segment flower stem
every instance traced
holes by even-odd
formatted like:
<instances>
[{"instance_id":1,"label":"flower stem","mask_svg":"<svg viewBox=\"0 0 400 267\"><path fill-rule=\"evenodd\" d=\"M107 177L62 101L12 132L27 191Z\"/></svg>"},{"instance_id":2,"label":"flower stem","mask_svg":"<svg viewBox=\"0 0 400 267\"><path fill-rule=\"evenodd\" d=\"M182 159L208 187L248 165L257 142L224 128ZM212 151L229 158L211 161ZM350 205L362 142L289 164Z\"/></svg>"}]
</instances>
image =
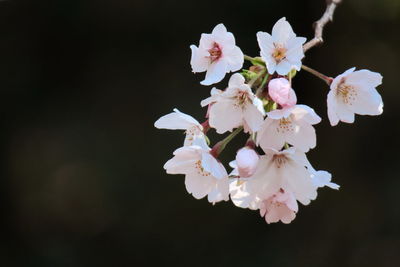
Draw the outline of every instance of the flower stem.
<instances>
[{"instance_id":1,"label":"flower stem","mask_svg":"<svg viewBox=\"0 0 400 267\"><path fill-rule=\"evenodd\" d=\"M220 154L225 148L228 143L238 134L243 130L243 127L240 127L236 129L229 135L222 140L217 143L212 149L210 153L216 158L220 155Z\"/></svg>"},{"instance_id":2,"label":"flower stem","mask_svg":"<svg viewBox=\"0 0 400 267\"><path fill-rule=\"evenodd\" d=\"M332 83L333 79L333 78L327 76L311 68L304 65L302 65L301 68L306 71L312 74L321 79L327 83L329 86Z\"/></svg>"},{"instance_id":3,"label":"flower stem","mask_svg":"<svg viewBox=\"0 0 400 267\"><path fill-rule=\"evenodd\" d=\"M255 60L255 58L245 55L244 54L244 59L251 62Z\"/></svg>"}]
</instances>

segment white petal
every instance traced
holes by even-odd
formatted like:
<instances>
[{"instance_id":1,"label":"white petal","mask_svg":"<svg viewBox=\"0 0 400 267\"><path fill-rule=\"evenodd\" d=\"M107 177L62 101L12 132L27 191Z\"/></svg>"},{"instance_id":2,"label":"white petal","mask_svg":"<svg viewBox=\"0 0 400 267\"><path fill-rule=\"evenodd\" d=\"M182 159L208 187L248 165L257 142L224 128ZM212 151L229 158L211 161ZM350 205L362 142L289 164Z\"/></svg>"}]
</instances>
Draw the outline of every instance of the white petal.
<instances>
[{"instance_id":1,"label":"white petal","mask_svg":"<svg viewBox=\"0 0 400 267\"><path fill-rule=\"evenodd\" d=\"M214 203L222 201L228 201L229 199L229 180L226 176L226 178L218 180L215 185L215 186L210 193L209 191L208 197L208 201L211 203Z\"/></svg>"},{"instance_id":2,"label":"white petal","mask_svg":"<svg viewBox=\"0 0 400 267\"><path fill-rule=\"evenodd\" d=\"M241 74L237 73L234 73L230 78L228 84L228 89L234 89L239 88L244 85L245 81L245 79Z\"/></svg>"},{"instance_id":3,"label":"white petal","mask_svg":"<svg viewBox=\"0 0 400 267\"><path fill-rule=\"evenodd\" d=\"M193 126L201 126L198 121L191 116L183 113L178 110L179 109L174 109L174 112L171 113L163 116L156 121L154 125L156 128L160 129L164 129L177 130L175 129L186 130Z\"/></svg>"},{"instance_id":4,"label":"white petal","mask_svg":"<svg viewBox=\"0 0 400 267\"><path fill-rule=\"evenodd\" d=\"M297 200L304 205L308 205L310 202L310 200L314 200L317 196L317 187L313 183L310 175L308 171L304 167L293 161L288 161L282 169L283 176L285 177L283 186L282 186L285 191L293 192Z\"/></svg>"},{"instance_id":5,"label":"white petal","mask_svg":"<svg viewBox=\"0 0 400 267\"><path fill-rule=\"evenodd\" d=\"M216 178L218 179L222 179L227 177L228 175L223 165L219 162L209 153L203 153L202 156L202 166L204 169L206 171L210 173Z\"/></svg>"},{"instance_id":6,"label":"white petal","mask_svg":"<svg viewBox=\"0 0 400 267\"><path fill-rule=\"evenodd\" d=\"M296 106L292 111L292 113L296 119L297 120L302 120L310 124L314 124L313 125L318 123L322 120L321 119L315 112L311 107L304 105L296 105Z\"/></svg>"},{"instance_id":7,"label":"white petal","mask_svg":"<svg viewBox=\"0 0 400 267\"><path fill-rule=\"evenodd\" d=\"M211 96L201 101L201 106L204 107L214 102L218 101L219 98L223 92L223 91L218 89L214 87L211 91Z\"/></svg>"},{"instance_id":8,"label":"white petal","mask_svg":"<svg viewBox=\"0 0 400 267\"><path fill-rule=\"evenodd\" d=\"M362 115L378 115L382 114L383 110L383 103L382 98L378 92L373 88L368 89L370 90L359 90L358 89L356 98L352 105L348 105L348 108L355 113Z\"/></svg>"},{"instance_id":9,"label":"white petal","mask_svg":"<svg viewBox=\"0 0 400 267\"><path fill-rule=\"evenodd\" d=\"M334 90L330 90L327 97L327 102L328 116L331 126L335 126L338 124L339 120L339 118L337 114L337 101L335 96L335 92Z\"/></svg>"},{"instance_id":10,"label":"white petal","mask_svg":"<svg viewBox=\"0 0 400 267\"><path fill-rule=\"evenodd\" d=\"M271 119L267 118L264 123L259 133L258 132L257 142L265 152L268 149L272 148L278 150L279 150L284 146L285 142L285 137L284 135L277 132L277 128L279 122Z\"/></svg>"},{"instance_id":11,"label":"white petal","mask_svg":"<svg viewBox=\"0 0 400 267\"><path fill-rule=\"evenodd\" d=\"M379 73L363 69L364 70L359 70L349 74L346 79L346 83L352 84L356 84L360 83L364 85L364 87L369 88L373 87L372 88L376 87L381 84L382 84L382 75Z\"/></svg>"},{"instance_id":12,"label":"white petal","mask_svg":"<svg viewBox=\"0 0 400 267\"><path fill-rule=\"evenodd\" d=\"M216 129L217 133L221 134L227 131L231 131L235 128L241 126L242 122L242 113L241 109L237 108L230 102L226 101L227 102L218 102L212 105L210 109L209 122L210 126Z\"/></svg>"},{"instance_id":13,"label":"white petal","mask_svg":"<svg viewBox=\"0 0 400 267\"><path fill-rule=\"evenodd\" d=\"M216 181L213 177L209 176L203 176L196 173L190 173L192 174L187 174L185 178L185 184L187 191L193 195L196 199L200 199L204 197L212 190L216 183Z\"/></svg>"},{"instance_id":14,"label":"white petal","mask_svg":"<svg viewBox=\"0 0 400 267\"><path fill-rule=\"evenodd\" d=\"M295 127L295 131L286 135L286 141L290 144L304 152L308 152L309 148L314 148L316 145L316 138L315 129L310 125L311 124L298 122L297 127Z\"/></svg>"},{"instance_id":15,"label":"white petal","mask_svg":"<svg viewBox=\"0 0 400 267\"><path fill-rule=\"evenodd\" d=\"M203 50L198 48L194 45L191 45L190 47L192 51L191 61L190 62L192 69L192 70L194 73L198 72L202 72L206 71L209 66L210 60L206 57L210 55L209 54L206 50Z\"/></svg>"},{"instance_id":16,"label":"white petal","mask_svg":"<svg viewBox=\"0 0 400 267\"><path fill-rule=\"evenodd\" d=\"M276 72L280 75L287 75L291 70L293 66L291 66L293 65L286 60L282 60L281 62L276 65Z\"/></svg>"},{"instance_id":17,"label":"white petal","mask_svg":"<svg viewBox=\"0 0 400 267\"><path fill-rule=\"evenodd\" d=\"M224 78L227 71L227 64L226 62L222 60L218 60L210 65L207 71L205 80L204 80L200 83L203 85L210 85L219 82Z\"/></svg>"},{"instance_id":18,"label":"white petal","mask_svg":"<svg viewBox=\"0 0 400 267\"><path fill-rule=\"evenodd\" d=\"M330 87L331 90L336 90L336 89L338 85L341 81L343 77L347 77L350 74L354 72L355 68L354 66L353 68L351 68L347 70L343 73L334 78L334 79L331 84Z\"/></svg>"},{"instance_id":19,"label":"white petal","mask_svg":"<svg viewBox=\"0 0 400 267\"><path fill-rule=\"evenodd\" d=\"M243 112L244 119L249 127L253 133L259 130L261 126L263 123L264 119L263 115L256 106L252 104L248 104L245 108L244 113Z\"/></svg>"},{"instance_id":20,"label":"white petal","mask_svg":"<svg viewBox=\"0 0 400 267\"><path fill-rule=\"evenodd\" d=\"M296 37L296 36L293 31L292 28L288 22L287 22L285 17L283 17L274 24L272 31L272 37L274 42L282 44L286 42L291 38Z\"/></svg>"},{"instance_id":21,"label":"white petal","mask_svg":"<svg viewBox=\"0 0 400 267\"><path fill-rule=\"evenodd\" d=\"M228 64L227 71L231 71L234 72L239 70L243 67L244 61L244 55L240 48L236 46L234 48L229 51L223 51L223 61L224 59L227 63Z\"/></svg>"},{"instance_id":22,"label":"white petal","mask_svg":"<svg viewBox=\"0 0 400 267\"><path fill-rule=\"evenodd\" d=\"M344 102L340 99L335 103L337 104L337 108L336 112L340 120L347 123L353 123L355 118L354 114Z\"/></svg>"}]
</instances>

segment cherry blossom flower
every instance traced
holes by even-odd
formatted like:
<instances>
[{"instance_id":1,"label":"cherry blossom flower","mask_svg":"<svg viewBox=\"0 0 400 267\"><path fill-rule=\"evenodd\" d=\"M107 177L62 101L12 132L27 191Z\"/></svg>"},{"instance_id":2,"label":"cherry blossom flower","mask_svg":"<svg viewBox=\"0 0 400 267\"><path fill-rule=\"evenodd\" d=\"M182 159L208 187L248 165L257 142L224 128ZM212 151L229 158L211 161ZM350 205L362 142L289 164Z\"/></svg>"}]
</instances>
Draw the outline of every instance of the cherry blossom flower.
<instances>
[{"instance_id":1,"label":"cherry blossom flower","mask_svg":"<svg viewBox=\"0 0 400 267\"><path fill-rule=\"evenodd\" d=\"M240 74L237 73L232 75L229 81L229 86L225 91L214 98L214 103L210 106L209 115L209 122L210 126L216 129L217 133L221 134L239 127L245 125L245 127L254 132L258 130L263 122L264 110L262 101L256 97L249 86L250 85L245 84L245 78Z\"/></svg>"},{"instance_id":2,"label":"cherry blossom flower","mask_svg":"<svg viewBox=\"0 0 400 267\"><path fill-rule=\"evenodd\" d=\"M297 97L288 80L284 78L275 78L270 81L268 85L268 93L272 100L277 103L283 107L289 107L295 105L297 101Z\"/></svg>"},{"instance_id":3,"label":"cherry blossom flower","mask_svg":"<svg viewBox=\"0 0 400 267\"><path fill-rule=\"evenodd\" d=\"M164 168L168 174L185 174L185 185L188 192L193 195L197 200L207 196L210 203L215 203L221 201L229 201L229 184L227 172L222 164L210 154L210 149L202 138L198 139L195 139L192 146L184 146L174 151L174 157L165 163Z\"/></svg>"},{"instance_id":4,"label":"cherry blossom flower","mask_svg":"<svg viewBox=\"0 0 400 267\"><path fill-rule=\"evenodd\" d=\"M219 82L224 78L226 73L237 71L242 68L244 60L244 56L240 48L236 46L234 37L232 33L228 32L223 24L218 24L213 30L211 34L202 34L200 41L199 46L191 45L192 54L191 61L193 73L206 71L206 78L200 83L203 85L210 85Z\"/></svg>"},{"instance_id":5,"label":"cherry blossom flower","mask_svg":"<svg viewBox=\"0 0 400 267\"><path fill-rule=\"evenodd\" d=\"M257 143L265 150L269 148L273 148L279 151L287 142L302 151L307 152L310 148L314 148L316 145L316 138L315 129L311 126L318 123L322 120L314 111L313 109L305 105L296 105L294 106L272 111L267 113L267 117L257 135Z\"/></svg>"},{"instance_id":6,"label":"cherry blossom flower","mask_svg":"<svg viewBox=\"0 0 400 267\"><path fill-rule=\"evenodd\" d=\"M260 157L257 168L253 176L245 179L239 178L235 179L231 179L230 188L231 199L235 205L244 208L259 209L263 201L268 199L282 189L285 192L291 192L297 200L304 205L308 205L310 201L315 199L317 195L317 187L311 178L311 176L304 163L302 157L303 152L297 151L294 147L279 151L272 149L265 150L266 154Z\"/></svg>"},{"instance_id":7,"label":"cherry blossom flower","mask_svg":"<svg viewBox=\"0 0 400 267\"><path fill-rule=\"evenodd\" d=\"M351 68L342 74L336 77L331 84L327 99L328 109L328 117L332 126L338 125L339 120L348 123L353 123L355 118L354 114L365 115L380 115L383 111L383 100L375 88L382 83L382 78L381 74L367 70L361 70L355 71L355 68Z\"/></svg>"},{"instance_id":8,"label":"cherry blossom flower","mask_svg":"<svg viewBox=\"0 0 400 267\"><path fill-rule=\"evenodd\" d=\"M281 190L266 200L263 201L260 208L260 215L265 218L265 219L268 224L273 223L280 221L287 224L294 220L298 211L298 205L296 200L293 194L289 192L285 192Z\"/></svg>"},{"instance_id":9,"label":"cherry blossom flower","mask_svg":"<svg viewBox=\"0 0 400 267\"><path fill-rule=\"evenodd\" d=\"M236 157L236 162L239 176L243 178L249 177L253 175L257 167L259 156L255 150L247 146L242 148L237 152Z\"/></svg>"},{"instance_id":10,"label":"cherry blossom flower","mask_svg":"<svg viewBox=\"0 0 400 267\"><path fill-rule=\"evenodd\" d=\"M174 109L174 112L163 116L156 121L154 125L156 128L160 129L181 130L185 130L186 134L186 137L183 145L187 146L192 145L194 138L204 138L203 128L201 124L195 119L191 116L183 113L178 110L179 109Z\"/></svg>"},{"instance_id":11,"label":"cherry blossom flower","mask_svg":"<svg viewBox=\"0 0 400 267\"><path fill-rule=\"evenodd\" d=\"M258 32L257 37L258 43L261 50L261 58L265 61L269 73L272 74L276 71L280 75L286 75L293 69L300 70L301 66L301 61L304 56L303 48L302 46L307 39L303 37L297 37L292 28L284 17L277 21L272 30L272 35L265 32Z\"/></svg>"}]
</instances>

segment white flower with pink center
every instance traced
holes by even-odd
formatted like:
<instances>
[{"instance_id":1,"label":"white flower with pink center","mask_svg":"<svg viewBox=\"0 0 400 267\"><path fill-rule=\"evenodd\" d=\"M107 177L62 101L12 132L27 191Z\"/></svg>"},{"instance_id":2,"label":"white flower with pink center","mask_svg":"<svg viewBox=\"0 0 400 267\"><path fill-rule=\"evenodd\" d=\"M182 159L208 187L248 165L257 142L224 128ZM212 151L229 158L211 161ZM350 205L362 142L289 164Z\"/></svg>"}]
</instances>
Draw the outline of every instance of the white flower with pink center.
<instances>
[{"instance_id":1,"label":"white flower with pink center","mask_svg":"<svg viewBox=\"0 0 400 267\"><path fill-rule=\"evenodd\" d=\"M227 30L223 24L218 24L213 30L211 34L202 34L200 40L199 47L192 45L190 47L192 51L191 63L192 69L194 73L206 71L206 78L200 83L203 85L210 85L221 81L225 77L226 73L237 71L242 68L244 60L244 56L240 48L236 46L234 37L232 33L227 31Z\"/></svg>"},{"instance_id":2,"label":"white flower with pink center","mask_svg":"<svg viewBox=\"0 0 400 267\"><path fill-rule=\"evenodd\" d=\"M265 150L271 148L279 150L287 143L292 145L305 153L310 149L316 147L316 136L314 127L312 125L319 123L321 119L314 111L313 109L305 105L296 105L294 106L272 111L267 113L267 117L257 135L257 143Z\"/></svg>"},{"instance_id":3,"label":"white flower with pink center","mask_svg":"<svg viewBox=\"0 0 400 267\"><path fill-rule=\"evenodd\" d=\"M283 107L289 107L295 105L297 101L297 99L296 95L294 91L291 87L290 83L287 79L283 78L276 78L271 80L268 84L268 93L272 100L278 104Z\"/></svg>"},{"instance_id":4,"label":"white flower with pink center","mask_svg":"<svg viewBox=\"0 0 400 267\"><path fill-rule=\"evenodd\" d=\"M217 133L221 134L239 127L243 126L253 132L258 131L263 121L265 112L263 106L262 101L255 96L249 85L245 84L245 78L240 74L236 73L230 77L228 88L212 100L216 101L210 106L209 115L209 122L210 126L216 129Z\"/></svg>"},{"instance_id":5,"label":"white flower with pink center","mask_svg":"<svg viewBox=\"0 0 400 267\"><path fill-rule=\"evenodd\" d=\"M285 18L282 18L277 21L272 30L272 35L265 32L258 32L257 37L258 43L261 50L261 58L265 61L269 73L272 74L276 71L280 75L286 75L293 69L300 70L302 64L301 61L304 56L303 48L306 38L302 37L297 37L292 28Z\"/></svg>"},{"instance_id":6,"label":"white flower with pink center","mask_svg":"<svg viewBox=\"0 0 400 267\"><path fill-rule=\"evenodd\" d=\"M355 68L351 68L342 74L336 77L331 84L327 99L328 111L328 115L331 125L336 126L340 120L347 123L353 123L355 118L355 114L364 115L380 115L383 111L383 101L376 89L382 82L382 78L381 74L367 70L361 70L355 71Z\"/></svg>"},{"instance_id":7,"label":"white flower with pink center","mask_svg":"<svg viewBox=\"0 0 400 267\"><path fill-rule=\"evenodd\" d=\"M198 139L195 139L192 146L184 146L174 151L174 157L165 163L164 168L168 174L185 174L185 185L188 192L193 195L197 200L207 196L210 203L214 203L229 200L229 184L227 172L222 164L210 154L210 149L202 138Z\"/></svg>"},{"instance_id":8,"label":"white flower with pink center","mask_svg":"<svg viewBox=\"0 0 400 267\"><path fill-rule=\"evenodd\" d=\"M281 151L271 149L265 150L266 154L260 157L256 171L251 177L243 179L241 178L231 179L230 188L231 199L235 205L243 208L260 209L263 201L268 199L282 189L286 192L291 192L298 201L305 205L309 205L310 201L315 199L317 195L317 187L314 183L309 172L304 163L303 158L304 153L298 151L294 148L291 148Z\"/></svg>"},{"instance_id":9,"label":"white flower with pink center","mask_svg":"<svg viewBox=\"0 0 400 267\"><path fill-rule=\"evenodd\" d=\"M287 224L294 220L298 211L298 205L296 200L294 196L291 192L286 192L281 189L275 194L269 198L263 201L260 206L260 215L265 218L265 219L268 224L277 222L282 221L283 223Z\"/></svg>"},{"instance_id":10,"label":"white flower with pink center","mask_svg":"<svg viewBox=\"0 0 400 267\"><path fill-rule=\"evenodd\" d=\"M165 115L160 118L155 122L154 126L159 129L180 130L185 130L186 135L184 143L185 147L186 146L192 145L194 139L199 138L204 138L203 128L201 124L195 119L191 116L183 113L178 110L179 109L174 109L174 112Z\"/></svg>"}]
</instances>

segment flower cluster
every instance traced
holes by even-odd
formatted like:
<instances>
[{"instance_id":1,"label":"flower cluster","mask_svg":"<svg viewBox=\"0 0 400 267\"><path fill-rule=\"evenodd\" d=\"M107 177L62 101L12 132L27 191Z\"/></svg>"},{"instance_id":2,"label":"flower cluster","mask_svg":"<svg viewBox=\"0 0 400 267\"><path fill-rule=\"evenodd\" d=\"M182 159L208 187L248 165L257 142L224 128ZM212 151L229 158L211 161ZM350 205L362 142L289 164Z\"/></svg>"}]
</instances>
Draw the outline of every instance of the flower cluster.
<instances>
[{"instance_id":1,"label":"flower cluster","mask_svg":"<svg viewBox=\"0 0 400 267\"><path fill-rule=\"evenodd\" d=\"M235 42L234 36L221 24L217 25L211 34L202 34L199 46L191 45L192 54L191 65L194 72L206 72L205 80L200 84L210 85L221 81L227 73L241 70L230 77L228 87L223 90L212 88L210 97L201 101L201 106L207 108L206 119L202 124L192 117L177 110L158 119L155 123L155 127L162 129L184 130L186 134L184 145L173 153L174 157L163 166L168 174L184 174L186 190L198 200L207 196L209 202L214 203L231 199L236 206L260 211L261 216L269 223L277 222L290 223L295 217L298 211L298 202L306 206L317 197L317 189L322 187L339 188L338 184L332 183L330 172L314 169L305 154L316 146L316 134L313 126L322 120L311 107L298 103L292 81L297 72L302 69L316 75L331 86L327 97L328 117L332 126L337 125L339 121L350 123L354 122L354 114L367 115L380 115L383 110L382 100L375 88L382 83L382 76L378 73L352 68L333 79L303 65L302 60L304 56L303 48L306 38L296 36L287 20L283 18L276 22L271 33L257 32L257 38L260 49L260 57L245 56ZM235 160L229 163L233 170L229 174L218 158L225 147L236 135L242 131L248 134L248 140L237 152ZM231 133L226 137L211 148L206 133L213 128L218 134ZM248 69L242 69L245 59L252 63Z\"/></svg>"}]
</instances>

